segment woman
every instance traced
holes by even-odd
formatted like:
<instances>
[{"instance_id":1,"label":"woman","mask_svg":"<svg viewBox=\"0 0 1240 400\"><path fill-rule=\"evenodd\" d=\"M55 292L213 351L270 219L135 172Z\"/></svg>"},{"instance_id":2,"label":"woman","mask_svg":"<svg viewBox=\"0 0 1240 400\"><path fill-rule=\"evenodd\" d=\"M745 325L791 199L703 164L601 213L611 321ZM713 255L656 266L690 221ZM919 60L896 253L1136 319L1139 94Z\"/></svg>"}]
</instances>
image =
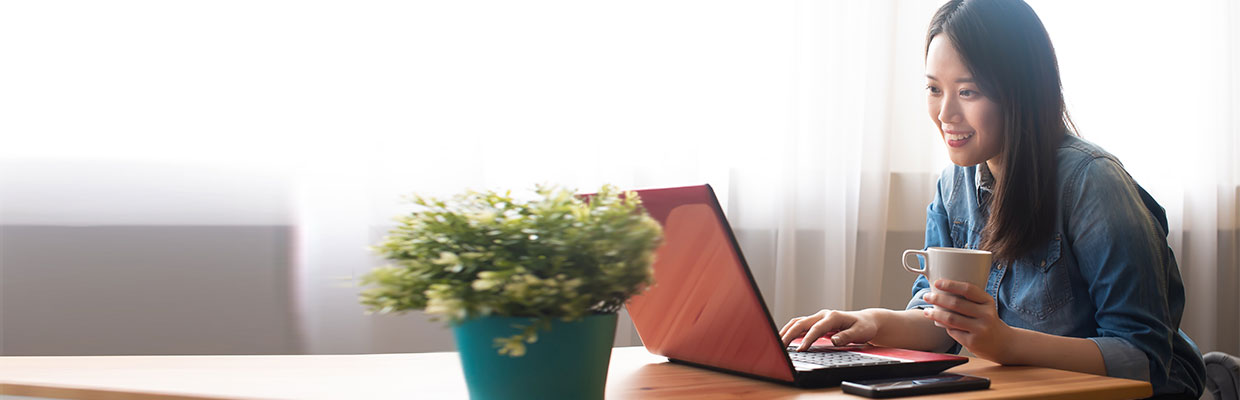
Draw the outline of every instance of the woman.
<instances>
[{"instance_id":1,"label":"woman","mask_svg":"<svg viewBox=\"0 0 1240 400\"><path fill-rule=\"evenodd\" d=\"M1185 300L1184 289L1175 259L1166 241L1167 223L1163 209L1129 176L1115 157L1075 136L1064 105L1056 58L1046 30L1032 9L1021 0L951 0L937 11L927 33L925 58L929 115L938 127L954 165L940 176L937 193L927 212L926 247L980 248L993 252L995 260L986 287L942 279L932 283L948 295L932 295L926 277L917 277L907 310L869 309L849 312L825 310L789 321L780 331L785 345L804 334L803 348L827 334L836 345L871 342L880 345L956 353L962 345L977 356L1006 365L1032 365L1149 381L1158 396L1196 399L1201 393L1205 367L1196 346L1179 328Z\"/></svg>"}]
</instances>

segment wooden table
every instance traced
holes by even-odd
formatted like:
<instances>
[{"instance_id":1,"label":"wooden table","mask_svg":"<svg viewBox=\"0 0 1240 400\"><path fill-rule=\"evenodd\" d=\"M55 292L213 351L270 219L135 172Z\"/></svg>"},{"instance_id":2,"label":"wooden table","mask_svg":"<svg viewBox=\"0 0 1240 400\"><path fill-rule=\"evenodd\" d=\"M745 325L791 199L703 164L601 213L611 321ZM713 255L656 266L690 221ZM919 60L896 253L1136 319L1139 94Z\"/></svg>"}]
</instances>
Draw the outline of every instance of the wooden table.
<instances>
[{"instance_id":1,"label":"wooden table","mask_svg":"<svg viewBox=\"0 0 1240 400\"><path fill-rule=\"evenodd\" d=\"M406 354L246 356L112 356L90 357L0 357L0 394L39 397L77 399L463 399L469 397L456 352ZM606 391L608 399L861 399L841 392L839 388L805 390L671 363L638 347L614 348ZM1005 367L980 359L973 359L949 371L990 377L992 389L918 398L978 399L983 398L1097 399L1141 398L1152 394L1149 383L1034 367Z\"/></svg>"}]
</instances>

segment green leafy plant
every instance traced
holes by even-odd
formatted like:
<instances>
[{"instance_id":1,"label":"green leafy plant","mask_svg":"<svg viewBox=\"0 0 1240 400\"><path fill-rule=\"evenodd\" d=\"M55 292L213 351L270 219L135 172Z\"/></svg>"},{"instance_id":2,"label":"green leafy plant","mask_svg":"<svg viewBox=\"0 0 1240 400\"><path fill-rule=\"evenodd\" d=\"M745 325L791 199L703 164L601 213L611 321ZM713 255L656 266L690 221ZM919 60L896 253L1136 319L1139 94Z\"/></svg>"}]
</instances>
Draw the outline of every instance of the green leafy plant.
<instances>
[{"instance_id":1,"label":"green leafy plant","mask_svg":"<svg viewBox=\"0 0 1240 400\"><path fill-rule=\"evenodd\" d=\"M393 263L362 276L361 302L372 312L393 313L420 310L453 323L480 316L533 317L533 324L519 327L521 334L495 339L499 352L516 358L525 354L525 343L535 343L539 329L547 329L554 318L573 321L591 314L617 312L630 297L652 284L654 252L663 239L660 225L647 215L636 192L621 192L607 184L586 202L568 190L538 185L535 200L518 200L508 193L470 191L445 200L415 196L410 200L418 207L413 213L396 218L398 224L374 250Z\"/></svg>"}]
</instances>

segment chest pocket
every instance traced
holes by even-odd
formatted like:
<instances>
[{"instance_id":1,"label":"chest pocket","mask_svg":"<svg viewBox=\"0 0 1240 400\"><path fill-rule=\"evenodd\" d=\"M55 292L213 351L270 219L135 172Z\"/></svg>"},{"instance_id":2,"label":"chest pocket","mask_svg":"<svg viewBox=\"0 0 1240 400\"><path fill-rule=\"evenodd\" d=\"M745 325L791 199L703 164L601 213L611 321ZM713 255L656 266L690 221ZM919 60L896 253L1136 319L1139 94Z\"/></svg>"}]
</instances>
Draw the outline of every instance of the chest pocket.
<instances>
[{"instance_id":1,"label":"chest pocket","mask_svg":"<svg viewBox=\"0 0 1240 400\"><path fill-rule=\"evenodd\" d=\"M1040 320L1044 320L1073 299L1073 291L1070 286L1069 273L1061 261L1061 235L1056 233L1053 239L1045 245L1035 249L1029 256L1015 260L1015 264L1008 272L1012 277L1012 286L1009 291L1009 304L1012 309Z\"/></svg>"},{"instance_id":2,"label":"chest pocket","mask_svg":"<svg viewBox=\"0 0 1240 400\"><path fill-rule=\"evenodd\" d=\"M959 219L954 219L952 222L951 231L952 247L966 249L977 249L981 238L981 227L970 227L969 222Z\"/></svg>"}]
</instances>

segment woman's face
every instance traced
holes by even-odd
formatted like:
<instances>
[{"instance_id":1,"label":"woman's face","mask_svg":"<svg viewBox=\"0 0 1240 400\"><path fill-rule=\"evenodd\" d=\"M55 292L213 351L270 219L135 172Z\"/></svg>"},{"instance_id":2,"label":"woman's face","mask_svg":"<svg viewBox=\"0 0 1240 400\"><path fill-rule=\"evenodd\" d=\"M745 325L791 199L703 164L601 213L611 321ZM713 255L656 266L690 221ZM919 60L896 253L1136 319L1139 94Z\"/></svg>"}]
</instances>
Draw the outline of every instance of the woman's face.
<instances>
[{"instance_id":1,"label":"woman's face","mask_svg":"<svg viewBox=\"0 0 1240 400\"><path fill-rule=\"evenodd\" d=\"M948 156L958 166L971 166L997 158L1001 151L1003 142L1001 117L998 104L979 90L967 67L946 35L939 34L934 37L929 46L926 60L927 92L929 115L938 128L948 150Z\"/></svg>"}]
</instances>

